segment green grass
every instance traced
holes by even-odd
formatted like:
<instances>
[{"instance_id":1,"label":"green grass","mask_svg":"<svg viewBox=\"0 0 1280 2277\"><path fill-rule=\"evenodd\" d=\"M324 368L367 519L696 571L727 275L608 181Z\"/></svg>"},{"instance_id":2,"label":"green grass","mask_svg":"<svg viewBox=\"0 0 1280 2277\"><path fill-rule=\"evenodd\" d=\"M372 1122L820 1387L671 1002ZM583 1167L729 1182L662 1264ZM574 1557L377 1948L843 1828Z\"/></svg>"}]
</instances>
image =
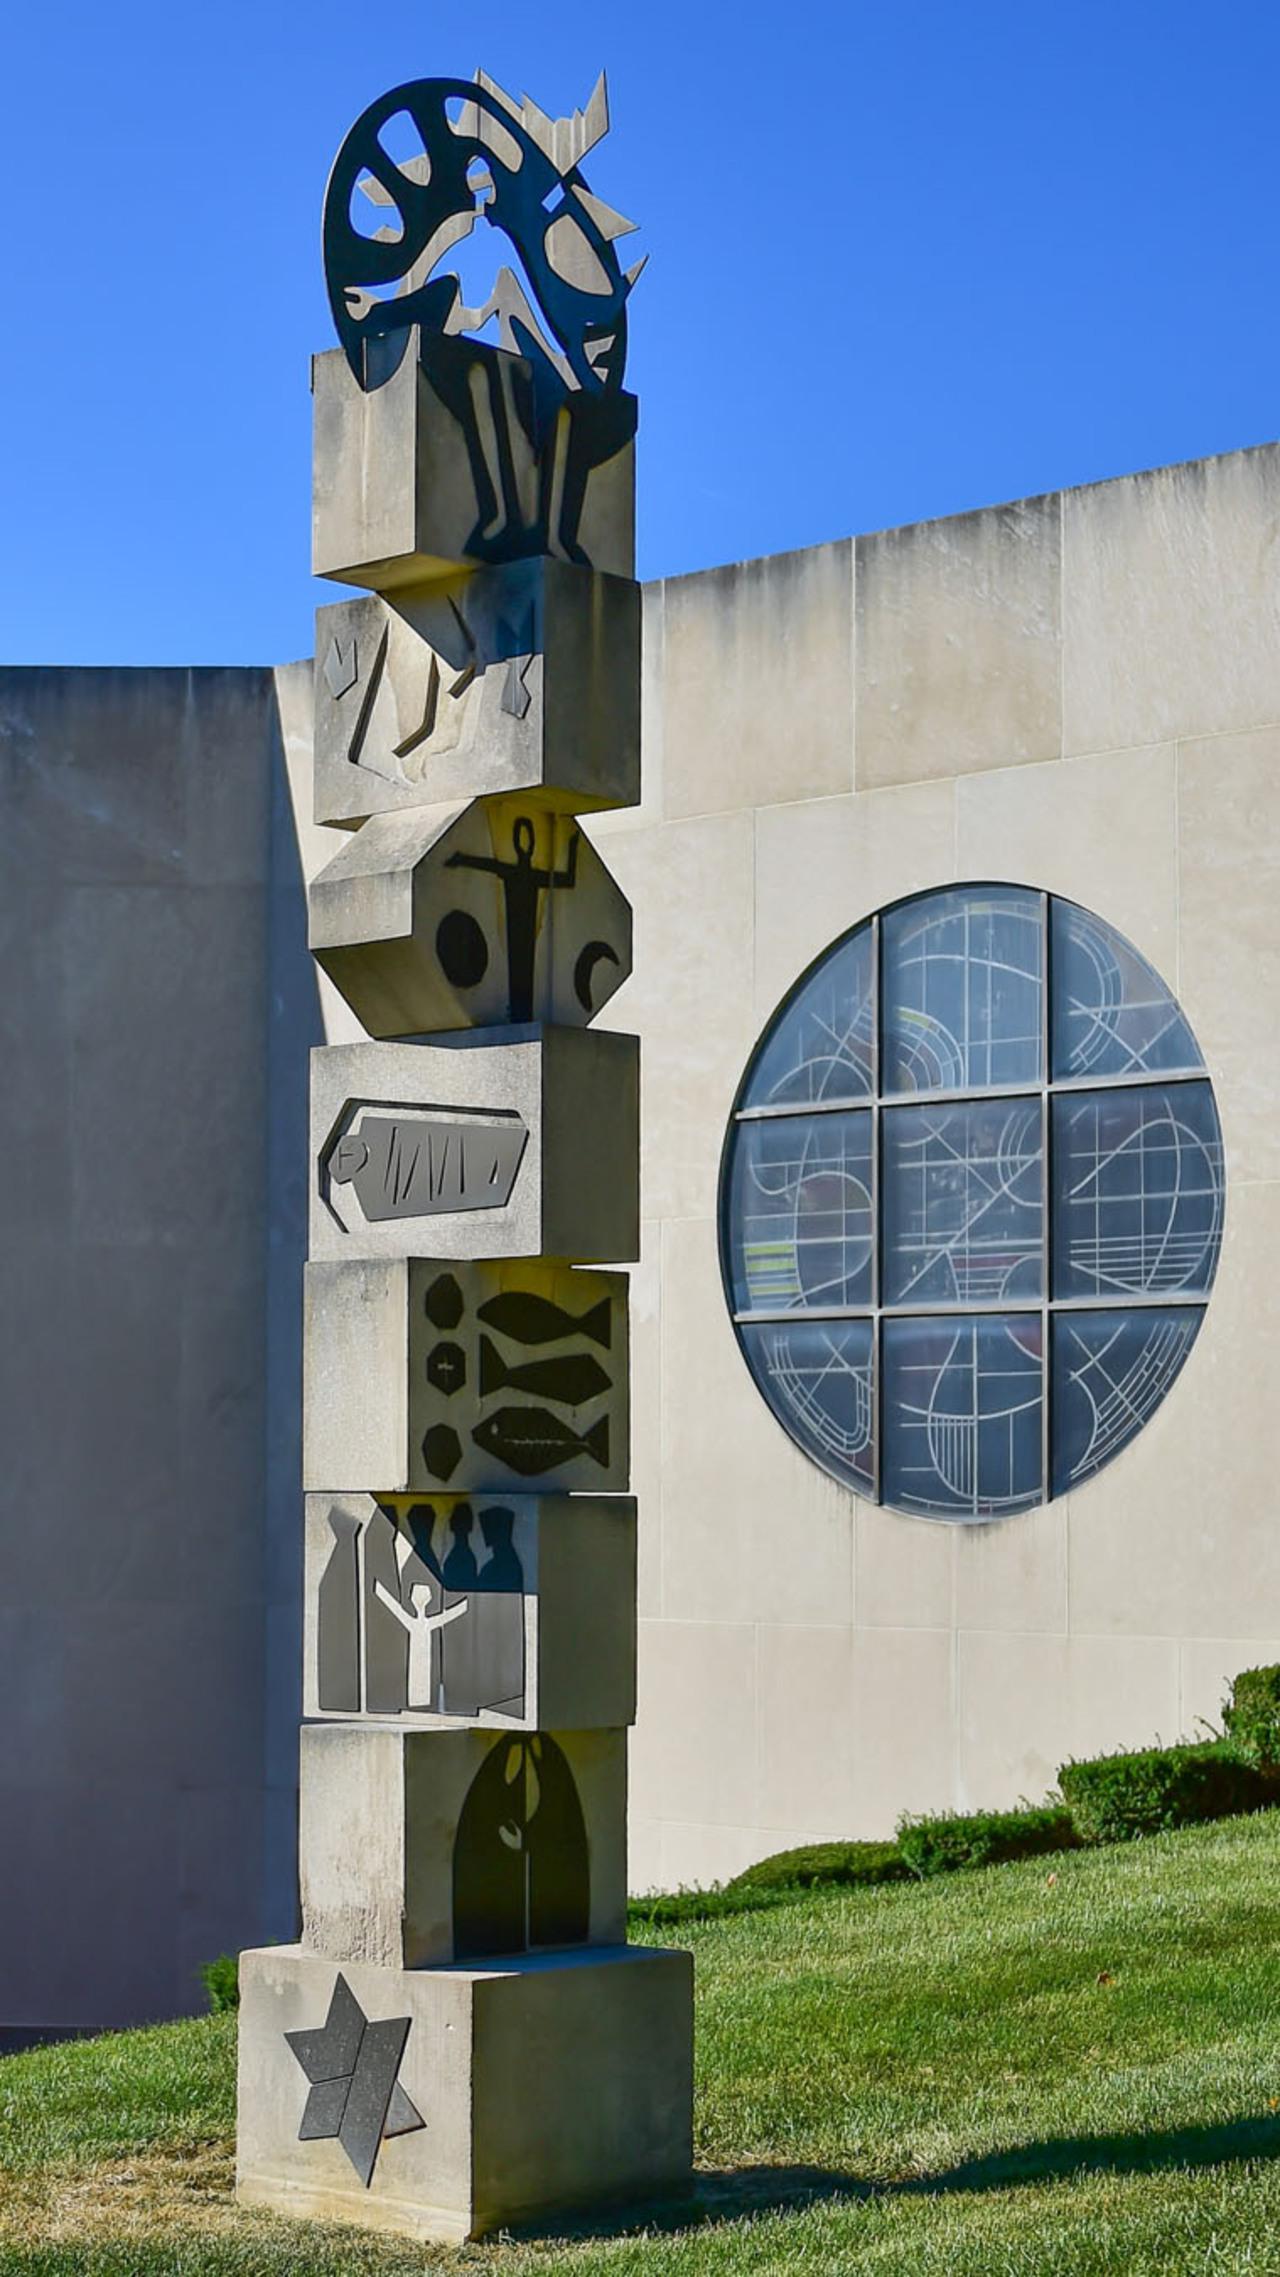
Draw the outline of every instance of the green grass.
<instances>
[{"instance_id":1,"label":"green grass","mask_svg":"<svg viewBox=\"0 0 1280 2277\"><path fill-rule=\"evenodd\" d=\"M819 2277L848 2270L879 2277L1099 2277L1105 2272L1280 2272L1280 1811L1119 1847L880 1889L814 1892L766 1911L688 1926L670 1936L696 1950L698 1970L697 2200L683 2209L458 2250L409 2247L365 2233L282 2223L236 2207L230 2198L234 2016L32 2052L0 2062L0 2271L9 2277L403 2277L418 2271L488 2272L501 2277Z\"/></svg>"}]
</instances>

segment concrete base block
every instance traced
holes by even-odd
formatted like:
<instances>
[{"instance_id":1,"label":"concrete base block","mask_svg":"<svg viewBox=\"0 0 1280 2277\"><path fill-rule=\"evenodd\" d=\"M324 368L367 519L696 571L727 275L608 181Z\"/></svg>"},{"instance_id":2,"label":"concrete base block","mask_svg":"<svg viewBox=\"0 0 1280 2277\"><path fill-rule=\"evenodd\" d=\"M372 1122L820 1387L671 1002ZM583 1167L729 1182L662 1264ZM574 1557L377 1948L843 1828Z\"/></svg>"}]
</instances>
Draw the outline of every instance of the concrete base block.
<instances>
[{"instance_id":1,"label":"concrete base block","mask_svg":"<svg viewBox=\"0 0 1280 2277\"><path fill-rule=\"evenodd\" d=\"M617 1943L626 1935L626 1731L618 1730L520 1734L459 1725L427 1731L333 1722L304 1725L300 1735L299 1855L303 1945L338 1961L350 1955L385 1967L433 1967L531 1951Z\"/></svg>"},{"instance_id":2,"label":"concrete base block","mask_svg":"<svg viewBox=\"0 0 1280 2277\"><path fill-rule=\"evenodd\" d=\"M691 2171L692 1961L687 1953L627 1946L471 1968L399 1971L317 1957L295 1946L247 1951L240 1962L237 2196L249 2206L423 2238L458 2241L583 2205L679 2192Z\"/></svg>"}]
</instances>

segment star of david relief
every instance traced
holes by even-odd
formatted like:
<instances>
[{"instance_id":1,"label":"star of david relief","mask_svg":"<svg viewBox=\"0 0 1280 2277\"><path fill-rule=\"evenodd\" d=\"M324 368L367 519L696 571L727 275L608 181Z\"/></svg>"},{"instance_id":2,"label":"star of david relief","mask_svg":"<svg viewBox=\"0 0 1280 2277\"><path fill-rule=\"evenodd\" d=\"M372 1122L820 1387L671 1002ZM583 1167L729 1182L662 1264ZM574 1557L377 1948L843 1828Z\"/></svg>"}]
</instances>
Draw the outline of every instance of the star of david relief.
<instances>
[{"instance_id":1,"label":"star of david relief","mask_svg":"<svg viewBox=\"0 0 1280 2277\"><path fill-rule=\"evenodd\" d=\"M426 2123L398 2081L398 2075L412 2021L409 2017L380 2021L368 2020L342 1974L337 1974L324 2026L285 2033L285 2039L311 2085L299 2126L298 2141L337 2139L365 2187L369 2188L382 2140L421 2129Z\"/></svg>"}]
</instances>

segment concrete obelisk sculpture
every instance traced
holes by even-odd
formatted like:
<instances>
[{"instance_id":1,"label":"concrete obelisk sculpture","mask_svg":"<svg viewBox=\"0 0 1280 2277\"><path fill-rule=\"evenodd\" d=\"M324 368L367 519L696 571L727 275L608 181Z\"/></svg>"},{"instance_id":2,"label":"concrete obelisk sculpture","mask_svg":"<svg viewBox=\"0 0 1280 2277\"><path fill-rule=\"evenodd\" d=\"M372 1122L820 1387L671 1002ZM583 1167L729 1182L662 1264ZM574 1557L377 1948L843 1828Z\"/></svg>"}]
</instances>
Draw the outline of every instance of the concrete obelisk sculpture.
<instances>
[{"instance_id":1,"label":"concrete obelisk sculpture","mask_svg":"<svg viewBox=\"0 0 1280 2277\"><path fill-rule=\"evenodd\" d=\"M634 1259L638 1232L638 1045L588 1024L631 969L631 913L577 820L639 796L639 594L633 578L635 400L621 389L630 285L614 246L630 226L587 189L578 162L608 128L603 80L584 111L558 121L479 76L398 87L363 114L339 152L325 201L325 269L341 347L315 359L314 569L365 592L317 613L315 815L349 835L310 892L310 946L372 1040L313 1054L305 1373L305 1652L300 1814L301 1943L241 1956L238 2193L251 2203L452 2239L580 2202L678 2185L691 2166L691 1966L687 1955L625 1945L626 1742L635 1686L635 1509L629 1485L626 1276L596 1268ZM500 232L518 259L475 310L440 261L476 230Z\"/></svg>"}]
</instances>

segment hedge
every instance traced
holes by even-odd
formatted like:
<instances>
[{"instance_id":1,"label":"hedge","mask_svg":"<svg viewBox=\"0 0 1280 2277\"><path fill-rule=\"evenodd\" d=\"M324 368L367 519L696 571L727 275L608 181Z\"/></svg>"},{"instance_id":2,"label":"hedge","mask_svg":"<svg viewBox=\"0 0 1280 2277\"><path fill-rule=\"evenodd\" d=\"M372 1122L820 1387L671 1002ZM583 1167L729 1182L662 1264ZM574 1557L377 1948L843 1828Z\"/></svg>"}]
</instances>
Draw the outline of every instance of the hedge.
<instances>
[{"instance_id":1,"label":"hedge","mask_svg":"<svg viewBox=\"0 0 1280 2277\"><path fill-rule=\"evenodd\" d=\"M1070 1811L1054 1804L1008 1812L906 1816L898 1824L898 1849L907 1868L921 1880L949 1872L1060 1852L1078 1846L1079 1838Z\"/></svg>"},{"instance_id":2,"label":"hedge","mask_svg":"<svg viewBox=\"0 0 1280 2277\"><path fill-rule=\"evenodd\" d=\"M810 1845L773 1854L750 1866L726 1885L727 1890L806 1889L821 1886L872 1886L908 1878L908 1870L895 1841L849 1841Z\"/></svg>"},{"instance_id":3,"label":"hedge","mask_svg":"<svg viewBox=\"0 0 1280 2277\"><path fill-rule=\"evenodd\" d=\"M1242 1671L1234 1678L1230 1697L1223 1710L1223 1723L1231 1744L1248 1761L1264 1770L1280 1771L1280 1665L1271 1664Z\"/></svg>"},{"instance_id":4,"label":"hedge","mask_svg":"<svg viewBox=\"0 0 1280 2277\"><path fill-rule=\"evenodd\" d=\"M1090 1844L1121 1841L1256 1809L1274 1799L1275 1789L1255 1765L1245 1761L1229 1740L1123 1753L1067 1763L1059 1770L1059 1784L1081 1839Z\"/></svg>"}]
</instances>

